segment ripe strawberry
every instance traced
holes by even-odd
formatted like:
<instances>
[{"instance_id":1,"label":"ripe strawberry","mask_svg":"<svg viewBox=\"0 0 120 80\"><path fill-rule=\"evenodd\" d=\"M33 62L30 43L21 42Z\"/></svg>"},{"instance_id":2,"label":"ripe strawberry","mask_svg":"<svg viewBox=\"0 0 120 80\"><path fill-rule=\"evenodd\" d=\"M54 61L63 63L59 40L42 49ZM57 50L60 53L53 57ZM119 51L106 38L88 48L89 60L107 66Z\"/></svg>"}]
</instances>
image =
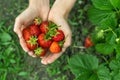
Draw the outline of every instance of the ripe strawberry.
<instances>
[{"instance_id":1,"label":"ripe strawberry","mask_svg":"<svg viewBox=\"0 0 120 80\"><path fill-rule=\"evenodd\" d=\"M23 36L23 37L25 40L29 40L31 36L30 30L29 27L25 27L27 28L24 28L22 32Z\"/></svg>"},{"instance_id":2,"label":"ripe strawberry","mask_svg":"<svg viewBox=\"0 0 120 80\"><path fill-rule=\"evenodd\" d=\"M45 21L41 23L40 27L40 31L43 33L47 33L48 31L49 22L47 21Z\"/></svg>"},{"instance_id":3,"label":"ripe strawberry","mask_svg":"<svg viewBox=\"0 0 120 80\"><path fill-rule=\"evenodd\" d=\"M34 52L37 56L41 56L40 57L45 55L46 53L46 49L41 47L38 47L38 48L34 50Z\"/></svg>"},{"instance_id":4,"label":"ripe strawberry","mask_svg":"<svg viewBox=\"0 0 120 80\"><path fill-rule=\"evenodd\" d=\"M26 41L26 44L29 50L31 50L31 51L37 48L38 47L37 38L35 36L31 36L30 39L31 40Z\"/></svg>"},{"instance_id":5,"label":"ripe strawberry","mask_svg":"<svg viewBox=\"0 0 120 80\"><path fill-rule=\"evenodd\" d=\"M48 40L45 38L45 34L43 33L41 33L38 37L38 41L39 45L45 48L47 48L51 45L52 41L53 40L49 39Z\"/></svg>"},{"instance_id":6,"label":"ripe strawberry","mask_svg":"<svg viewBox=\"0 0 120 80\"><path fill-rule=\"evenodd\" d=\"M26 44L29 50L31 51L37 48L37 44L31 45L30 43L26 42Z\"/></svg>"},{"instance_id":7,"label":"ripe strawberry","mask_svg":"<svg viewBox=\"0 0 120 80\"><path fill-rule=\"evenodd\" d=\"M57 41L61 41L64 40L65 36L62 30L57 30L56 35L52 37L53 40L59 42Z\"/></svg>"},{"instance_id":8,"label":"ripe strawberry","mask_svg":"<svg viewBox=\"0 0 120 80\"><path fill-rule=\"evenodd\" d=\"M31 35L36 36L38 36L40 34L40 30L38 26L33 24L34 25L29 26Z\"/></svg>"},{"instance_id":9,"label":"ripe strawberry","mask_svg":"<svg viewBox=\"0 0 120 80\"><path fill-rule=\"evenodd\" d=\"M58 42L54 41L53 41L49 49L51 53L59 53L61 51L61 47Z\"/></svg>"},{"instance_id":10,"label":"ripe strawberry","mask_svg":"<svg viewBox=\"0 0 120 80\"><path fill-rule=\"evenodd\" d=\"M93 44L90 38L91 37L86 37L84 45L84 47L88 48L92 46L93 46Z\"/></svg>"}]
</instances>

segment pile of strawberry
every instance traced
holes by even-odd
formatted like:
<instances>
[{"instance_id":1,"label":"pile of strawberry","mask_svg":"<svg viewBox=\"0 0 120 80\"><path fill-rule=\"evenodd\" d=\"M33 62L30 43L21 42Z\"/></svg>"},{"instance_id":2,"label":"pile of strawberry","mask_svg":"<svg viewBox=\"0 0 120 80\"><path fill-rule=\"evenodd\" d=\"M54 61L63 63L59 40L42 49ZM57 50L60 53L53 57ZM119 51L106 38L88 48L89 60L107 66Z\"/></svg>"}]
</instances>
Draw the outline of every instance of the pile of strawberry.
<instances>
[{"instance_id":1,"label":"pile of strawberry","mask_svg":"<svg viewBox=\"0 0 120 80\"><path fill-rule=\"evenodd\" d=\"M29 50L34 52L35 55L40 56L44 56L48 50L52 53L57 53L61 52L62 47L64 43L65 36L62 30L58 29L59 26L58 26L52 22L47 21L43 21L42 23L41 19L37 18L35 19L33 24L23 29L22 33L23 35L23 39L24 37L27 46Z\"/></svg>"}]
</instances>

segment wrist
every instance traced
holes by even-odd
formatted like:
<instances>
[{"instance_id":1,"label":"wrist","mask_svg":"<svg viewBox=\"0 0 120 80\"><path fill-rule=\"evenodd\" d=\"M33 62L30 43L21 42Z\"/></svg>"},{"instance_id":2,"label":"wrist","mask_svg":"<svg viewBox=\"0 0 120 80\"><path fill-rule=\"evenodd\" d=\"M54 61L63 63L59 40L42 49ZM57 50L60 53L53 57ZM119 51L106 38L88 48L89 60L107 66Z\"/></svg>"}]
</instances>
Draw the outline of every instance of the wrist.
<instances>
[{"instance_id":1,"label":"wrist","mask_svg":"<svg viewBox=\"0 0 120 80\"><path fill-rule=\"evenodd\" d=\"M77 0L56 0L53 6L53 10L54 12L55 10L57 14L62 16L65 17L68 15L74 5L76 1ZM57 10L58 11L56 11L56 10Z\"/></svg>"}]
</instances>

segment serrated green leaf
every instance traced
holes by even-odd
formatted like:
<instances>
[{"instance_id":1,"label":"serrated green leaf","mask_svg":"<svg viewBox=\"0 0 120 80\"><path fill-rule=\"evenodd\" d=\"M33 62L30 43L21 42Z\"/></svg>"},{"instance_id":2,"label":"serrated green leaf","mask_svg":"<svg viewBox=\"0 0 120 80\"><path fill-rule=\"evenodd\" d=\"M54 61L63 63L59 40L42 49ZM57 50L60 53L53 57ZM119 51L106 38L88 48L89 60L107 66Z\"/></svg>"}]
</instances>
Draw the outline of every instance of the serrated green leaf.
<instances>
[{"instance_id":1,"label":"serrated green leaf","mask_svg":"<svg viewBox=\"0 0 120 80\"><path fill-rule=\"evenodd\" d=\"M94 56L86 54L85 55L79 54L80 55L76 55L71 58L70 58L69 62L69 66L74 75L78 76L79 75L83 75L89 72L89 71L97 69L98 65L98 59Z\"/></svg>"},{"instance_id":2,"label":"serrated green leaf","mask_svg":"<svg viewBox=\"0 0 120 80\"><path fill-rule=\"evenodd\" d=\"M110 27L110 28L115 29L117 25L117 19L115 14L111 15L111 16L104 19L100 22L100 25L101 29L106 29Z\"/></svg>"},{"instance_id":3,"label":"serrated green leaf","mask_svg":"<svg viewBox=\"0 0 120 80\"><path fill-rule=\"evenodd\" d=\"M2 42L6 42L11 40L12 39L11 35L6 32L2 32L4 33L0 33L0 41Z\"/></svg>"},{"instance_id":4,"label":"serrated green leaf","mask_svg":"<svg viewBox=\"0 0 120 80\"><path fill-rule=\"evenodd\" d=\"M108 68L102 65L100 65L97 72L98 78L100 80L111 80L111 78L110 73Z\"/></svg>"},{"instance_id":5,"label":"serrated green leaf","mask_svg":"<svg viewBox=\"0 0 120 80\"><path fill-rule=\"evenodd\" d=\"M112 5L115 9L117 12L118 10L116 9L120 9L120 0L110 0L110 1Z\"/></svg>"},{"instance_id":6,"label":"serrated green leaf","mask_svg":"<svg viewBox=\"0 0 120 80\"><path fill-rule=\"evenodd\" d=\"M120 59L114 59L110 62L109 66L112 71L111 73L113 80L119 80L120 78Z\"/></svg>"},{"instance_id":7,"label":"serrated green leaf","mask_svg":"<svg viewBox=\"0 0 120 80\"><path fill-rule=\"evenodd\" d=\"M110 62L109 67L113 70L115 70L120 69L120 60L118 59L114 59L116 60L113 60Z\"/></svg>"},{"instance_id":8,"label":"serrated green leaf","mask_svg":"<svg viewBox=\"0 0 120 80\"><path fill-rule=\"evenodd\" d=\"M91 22L95 25L101 25L102 20L103 22L108 18L114 18L116 16L115 12L108 10L100 10L93 7L88 10L88 15Z\"/></svg>"},{"instance_id":9,"label":"serrated green leaf","mask_svg":"<svg viewBox=\"0 0 120 80\"><path fill-rule=\"evenodd\" d=\"M111 80L111 78L110 73L108 68L103 65L100 65L99 67L98 63L98 59L94 56L86 54L78 54L76 55L75 55L71 58L70 59L68 63L69 63L69 67L70 69L76 77L75 80Z\"/></svg>"},{"instance_id":10,"label":"serrated green leaf","mask_svg":"<svg viewBox=\"0 0 120 80\"><path fill-rule=\"evenodd\" d=\"M111 54L114 50L114 46L110 44L106 43L100 43L95 46L96 50L102 54L107 55Z\"/></svg>"},{"instance_id":11,"label":"serrated green leaf","mask_svg":"<svg viewBox=\"0 0 120 80\"><path fill-rule=\"evenodd\" d=\"M111 31L112 32L108 32L106 35L106 41L107 43L115 45L116 37L116 35Z\"/></svg>"},{"instance_id":12,"label":"serrated green leaf","mask_svg":"<svg viewBox=\"0 0 120 80\"><path fill-rule=\"evenodd\" d=\"M113 8L113 7L110 2L109 0L92 0L93 5L97 8L101 10L112 10Z\"/></svg>"}]
</instances>

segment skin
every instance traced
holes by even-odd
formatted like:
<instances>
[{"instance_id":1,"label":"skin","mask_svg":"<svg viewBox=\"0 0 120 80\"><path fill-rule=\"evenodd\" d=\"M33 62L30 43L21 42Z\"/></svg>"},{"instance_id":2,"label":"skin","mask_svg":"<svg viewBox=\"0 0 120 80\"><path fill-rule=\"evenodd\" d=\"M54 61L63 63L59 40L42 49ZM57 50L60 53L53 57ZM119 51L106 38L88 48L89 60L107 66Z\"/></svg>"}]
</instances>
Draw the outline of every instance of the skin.
<instances>
[{"instance_id":1,"label":"skin","mask_svg":"<svg viewBox=\"0 0 120 80\"><path fill-rule=\"evenodd\" d=\"M60 29L63 30L66 38L64 45L61 52L57 54L53 54L48 52L48 54L43 57L42 58L41 63L47 65L45 64L49 64L53 62L60 57L71 44L71 39L72 33L70 27L67 22L67 20L69 13L71 10L76 0L56 0L53 5L51 9L49 11L49 0L29 0L29 5L27 9L16 18L15 23L14 30L18 36L20 40L20 44L22 47L24 51L28 52L28 54L34 57L36 56L32 53L34 52L29 51L22 36L22 31L24 28L24 27L29 25L29 23L31 23L34 18L38 16L41 18L42 18L43 21L48 19L48 20L53 22L59 26L61 26Z\"/></svg>"},{"instance_id":2,"label":"skin","mask_svg":"<svg viewBox=\"0 0 120 80\"><path fill-rule=\"evenodd\" d=\"M50 9L49 4L49 0L29 0L29 5L26 10L23 11L15 20L14 28L14 32L18 35L21 47L22 47L25 52L28 52L29 55L33 57L36 57L31 50L30 52L26 45L25 40L23 38L22 34L22 30L26 27L31 24L31 23L35 17L40 17L43 21L47 20L49 11Z\"/></svg>"}]
</instances>

